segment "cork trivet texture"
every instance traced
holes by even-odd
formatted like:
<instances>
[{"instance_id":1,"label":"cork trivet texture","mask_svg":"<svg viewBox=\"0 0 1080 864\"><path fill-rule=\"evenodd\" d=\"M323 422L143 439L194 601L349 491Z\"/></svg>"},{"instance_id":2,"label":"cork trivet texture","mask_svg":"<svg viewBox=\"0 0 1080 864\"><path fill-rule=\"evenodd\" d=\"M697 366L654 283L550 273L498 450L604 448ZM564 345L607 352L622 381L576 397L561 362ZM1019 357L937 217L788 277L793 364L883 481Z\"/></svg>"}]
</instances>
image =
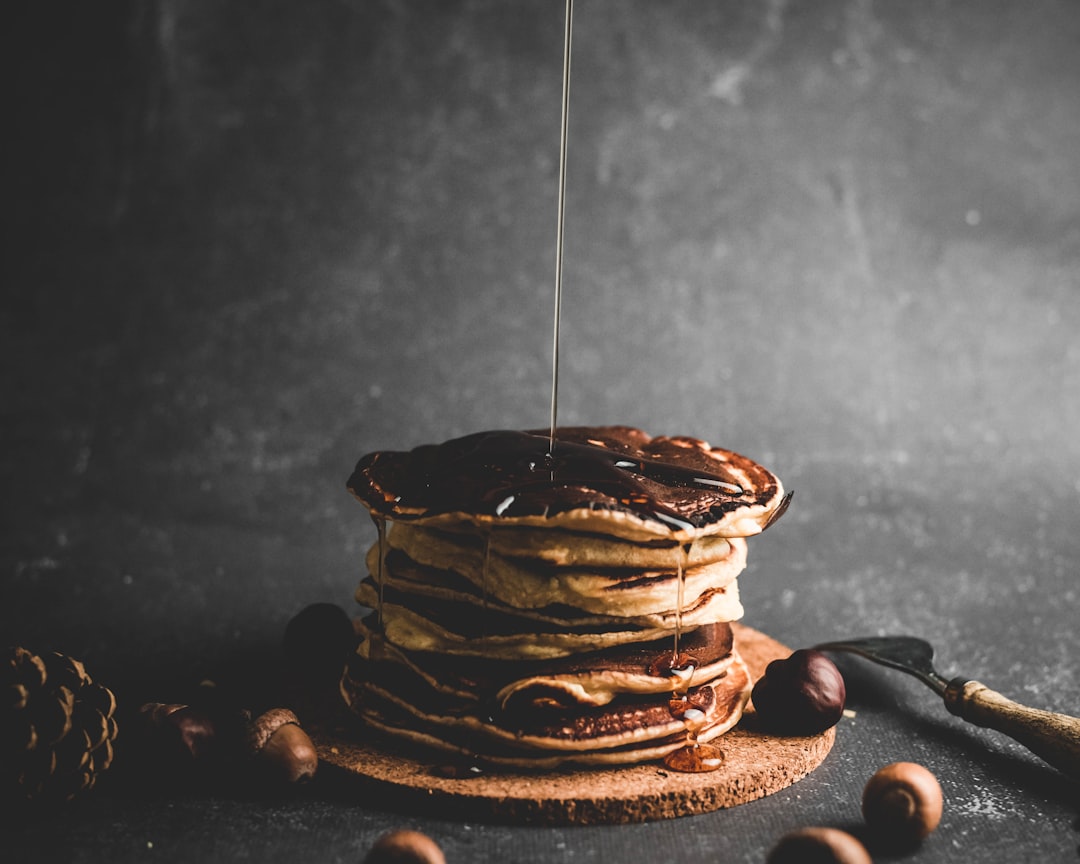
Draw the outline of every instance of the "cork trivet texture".
<instances>
[{"instance_id":1,"label":"cork trivet texture","mask_svg":"<svg viewBox=\"0 0 1080 864\"><path fill-rule=\"evenodd\" d=\"M714 772L682 773L665 768L661 762L614 768L580 768L539 772L492 771L466 777L444 777L438 771L439 755L408 752L392 741L364 739L369 734L360 726L339 717L313 726L312 733L321 762L340 769L367 791L363 798L391 806L403 806L453 818L527 824L567 825L610 824L650 821L704 813L741 804L775 793L804 777L822 762L834 743L835 729L810 737L776 737L758 731L751 704L739 725L714 742L726 753L722 767ZM790 649L762 633L743 625L733 625L738 648L756 682L770 661L790 654Z\"/></svg>"}]
</instances>

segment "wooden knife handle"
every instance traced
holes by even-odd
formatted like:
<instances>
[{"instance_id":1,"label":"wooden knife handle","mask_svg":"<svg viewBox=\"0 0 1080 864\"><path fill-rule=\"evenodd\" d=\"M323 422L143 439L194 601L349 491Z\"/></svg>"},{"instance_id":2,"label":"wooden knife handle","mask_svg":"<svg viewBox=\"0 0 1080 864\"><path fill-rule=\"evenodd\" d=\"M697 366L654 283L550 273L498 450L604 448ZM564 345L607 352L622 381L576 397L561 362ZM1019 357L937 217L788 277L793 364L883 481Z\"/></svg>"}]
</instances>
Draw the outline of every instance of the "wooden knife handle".
<instances>
[{"instance_id":1,"label":"wooden knife handle","mask_svg":"<svg viewBox=\"0 0 1080 864\"><path fill-rule=\"evenodd\" d=\"M1028 707L1013 701L975 680L956 678L949 682L944 695L945 704L950 712L973 724L1005 733L1065 774L1075 779L1080 779L1080 718Z\"/></svg>"}]
</instances>

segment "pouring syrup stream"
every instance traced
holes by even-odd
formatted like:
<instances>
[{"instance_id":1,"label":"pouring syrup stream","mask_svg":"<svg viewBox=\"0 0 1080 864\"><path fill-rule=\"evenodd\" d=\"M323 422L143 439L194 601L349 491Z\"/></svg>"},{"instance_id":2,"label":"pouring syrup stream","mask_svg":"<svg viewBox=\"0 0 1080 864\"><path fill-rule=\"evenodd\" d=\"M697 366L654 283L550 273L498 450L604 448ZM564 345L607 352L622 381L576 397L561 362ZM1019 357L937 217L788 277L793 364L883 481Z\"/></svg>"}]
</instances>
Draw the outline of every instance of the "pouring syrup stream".
<instances>
[{"instance_id":1,"label":"pouring syrup stream","mask_svg":"<svg viewBox=\"0 0 1080 864\"><path fill-rule=\"evenodd\" d=\"M684 772L699 772L716 770L722 763L724 756L717 748L697 742L697 731L704 714L689 704L684 677L687 682L692 677L694 665L683 665L679 652L686 571L689 561L690 544L680 545L677 576L678 590L673 650L669 664L671 673L677 682L669 703L673 717L683 720L686 726L686 744L670 754L663 760L669 768ZM573 1L566 0L562 84L556 246L550 425L547 456L551 482L555 482L556 462L554 456L556 444L560 327L563 279L568 116L571 57ZM654 515L664 518L674 527L682 527L680 519L668 517L658 511ZM737 486L717 480L717 486L726 486L741 493ZM616 463L618 467L634 467L630 464Z\"/></svg>"},{"instance_id":2,"label":"pouring syrup stream","mask_svg":"<svg viewBox=\"0 0 1080 864\"><path fill-rule=\"evenodd\" d=\"M562 83L557 218L554 313L552 359L552 386L550 410L550 430L548 446L548 457L554 454L556 434L561 303L562 299L565 220L566 175L570 70L572 35L573 1L566 0Z\"/></svg>"},{"instance_id":3,"label":"pouring syrup stream","mask_svg":"<svg viewBox=\"0 0 1080 864\"><path fill-rule=\"evenodd\" d=\"M694 525L641 489L639 479L657 479L669 485L710 487L732 496L744 495L744 489L724 476L684 466L625 456L598 446L566 441L556 460L560 330L563 281L568 126L573 0L566 0L562 81L557 210L550 417L546 462L540 458L543 434L491 432L412 451L415 460L421 451L442 469L434 475L422 472L420 478L400 476L388 485L414 487L429 499L433 494L444 510L480 508L487 498L462 504L447 491L469 498L457 476L448 477L446 457L450 448L473 442L482 445L474 450L466 446L453 463L467 477L481 469L499 478L494 514L500 516L515 503L519 491L544 487L535 473L546 468L548 486L555 487L557 468L564 484L586 481L612 493L619 489L621 503L678 531L693 531ZM671 716L685 724L685 744L664 757L666 767L683 772L713 771L720 767L725 756L720 749L698 740L698 732L705 726L705 713L693 703L690 685L698 659L680 652L686 571L689 566L690 543L678 545L676 614L672 651L649 667L652 675L668 674L674 681L669 701ZM385 636L384 595L388 513L372 505L371 514L378 534L377 597L377 637L371 650L379 649ZM483 606L488 606L488 573L491 553L490 534L484 537L482 588ZM412 488L395 499L396 503L408 502ZM372 454L367 470L371 470L381 454ZM481 769L473 766L467 770L475 774ZM527 462L527 471L517 464Z\"/></svg>"}]
</instances>

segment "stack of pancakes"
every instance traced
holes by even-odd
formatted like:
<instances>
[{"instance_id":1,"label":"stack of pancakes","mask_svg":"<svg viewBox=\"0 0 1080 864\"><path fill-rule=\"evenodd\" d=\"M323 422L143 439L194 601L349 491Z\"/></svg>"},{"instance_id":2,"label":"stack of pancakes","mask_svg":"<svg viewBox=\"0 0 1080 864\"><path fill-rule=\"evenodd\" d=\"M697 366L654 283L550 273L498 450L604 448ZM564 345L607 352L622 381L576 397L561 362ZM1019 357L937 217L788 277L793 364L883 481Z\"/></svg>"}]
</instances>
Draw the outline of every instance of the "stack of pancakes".
<instances>
[{"instance_id":1,"label":"stack of pancakes","mask_svg":"<svg viewBox=\"0 0 1080 864\"><path fill-rule=\"evenodd\" d=\"M486 432L408 451L381 451L361 458L347 486L369 510L379 529L356 600L372 611L358 622L362 638L341 682L346 702L365 724L390 735L485 764L545 767L563 763L620 764L654 759L719 736L738 722L752 684L733 642L730 623L743 615L735 580L746 564L746 537L758 533L780 515L787 501L778 478L749 459L688 437L652 437L629 427L561 428L553 440L546 433Z\"/></svg>"}]
</instances>

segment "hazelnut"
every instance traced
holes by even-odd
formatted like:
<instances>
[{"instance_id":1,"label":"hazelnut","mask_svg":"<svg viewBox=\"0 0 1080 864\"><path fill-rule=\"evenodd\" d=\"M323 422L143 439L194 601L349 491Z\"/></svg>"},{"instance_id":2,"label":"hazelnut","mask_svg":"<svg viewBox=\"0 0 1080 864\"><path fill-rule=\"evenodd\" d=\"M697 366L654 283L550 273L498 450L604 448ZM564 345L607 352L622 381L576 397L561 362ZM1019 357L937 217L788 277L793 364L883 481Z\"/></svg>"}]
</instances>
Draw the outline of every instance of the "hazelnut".
<instances>
[{"instance_id":1,"label":"hazelnut","mask_svg":"<svg viewBox=\"0 0 1080 864\"><path fill-rule=\"evenodd\" d=\"M167 761L172 767L180 769L196 765L204 765L211 761L217 749L217 729L213 718L205 712L188 705L172 703L146 703L139 709L151 754Z\"/></svg>"},{"instance_id":2,"label":"hazelnut","mask_svg":"<svg viewBox=\"0 0 1080 864\"><path fill-rule=\"evenodd\" d=\"M440 847L428 835L412 830L394 830L383 835L377 840L364 859L364 864L445 864L445 857Z\"/></svg>"},{"instance_id":3,"label":"hazelnut","mask_svg":"<svg viewBox=\"0 0 1080 864\"><path fill-rule=\"evenodd\" d=\"M263 713L249 724L246 744L249 755L254 759L262 771L272 779L287 784L293 784L311 779L315 774L318 762L316 750L309 736L300 726L297 716L288 709L276 708Z\"/></svg>"},{"instance_id":4,"label":"hazelnut","mask_svg":"<svg viewBox=\"0 0 1080 864\"><path fill-rule=\"evenodd\" d=\"M819 733L836 724L842 715L846 696L844 680L838 668L824 653L811 649L801 649L792 653L788 658L775 660L766 667L765 673L752 690L752 701L762 725L771 731L791 735L811 735Z\"/></svg>"},{"instance_id":5,"label":"hazelnut","mask_svg":"<svg viewBox=\"0 0 1080 864\"><path fill-rule=\"evenodd\" d=\"M935 776L923 766L913 762L896 762L883 767L872 776L864 788L862 799L862 811L865 822L876 838L896 846L914 846L935 830L941 819L943 804L942 790Z\"/></svg>"},{"instance_id":6,"label":"hazelnut","mask_svg":"<svg viewBox=\"0 0 1080 864\"><path fill-rule=\"evenodd\" d=\"M790 832L782 837L768 854L767 864L871 864L871 857L862 843L852 835L839 829L826 827L807 827Z\"/></svg>"}]
</instances>

